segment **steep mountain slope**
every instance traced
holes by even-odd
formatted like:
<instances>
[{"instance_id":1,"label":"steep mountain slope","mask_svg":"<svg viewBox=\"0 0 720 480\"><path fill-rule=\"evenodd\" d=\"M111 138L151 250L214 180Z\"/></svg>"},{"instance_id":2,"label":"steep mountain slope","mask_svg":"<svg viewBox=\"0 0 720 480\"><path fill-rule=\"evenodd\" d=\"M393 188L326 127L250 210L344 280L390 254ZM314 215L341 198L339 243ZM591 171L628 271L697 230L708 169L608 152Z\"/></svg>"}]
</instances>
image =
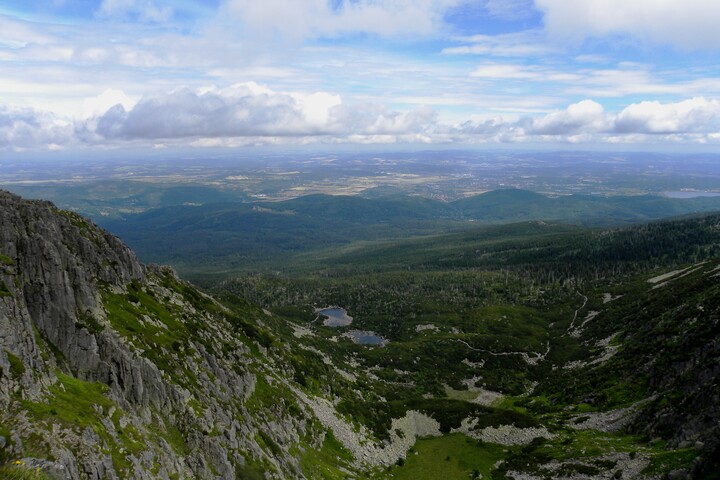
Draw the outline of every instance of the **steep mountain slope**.
<instances>
[{"instance_id":1,"label":"steep mountain slope","mask_svg":"<svg viewBox=\"0 0 720 480\"><path fill-rule=\"evenodd\" d=\"M2 191L0 198L0 440L0 462L18 459L19 464L37 467L50 478L281 478L302 477L301 453L290 454L290 449L322 448L326 432L312 415L304 413L284 374L285 345L274 345L273 337L258 326L265 314L257 308L239 304L231 311L178 279L170 269L143 266L122 243L75 214L58 211L50 203L25 201ZM340 456L331 465L347 462Z\"/></svg>"},{"instance_id":2,"label":"steep mountain slope","mask_svg":"<svg viewBox=\"0 0 720 480\"><path fill-rule=\"evenodd\" d=\"M653 445L662 449L642 472L664 474L663 478L720 479L718 447L720 440L718 401L720 397L720 312L717 274L720 270L720 261L713 259L671 270L660 269L601 286L597 281L579 288L578 293L583 302L570 319L554 325L538 385L522 404L531 412L560 419L566 427L601 437L618 431L633 435L639 444ZM574 450L570 457L555 450L556 445L536 443L533 447L510 456L500 469L506 472L519 471L532 473L537 478L555 478L558 471L557 459L563 458L587 465Z\"/></svg>"},{"instance_id":3,"label":"steep mountain slope","mask_svg":"<svg viewBox=\"0 0 720 480\"><path fill-rule=\"evenodd\" d=\"M596 349L592 357L578 349L569 357L551 354L548 361L564 362L564 368L543 382L539 390L559 404L583 404L588 410L623 412L621 424L626 425L627 431L667 443L670 447L689 449L690 453L703 452L690 471L699 478L720 478L720 315L720 261L713 259L656 274L641 276L636 281L614 286L612 293L595 291L574 323L568 327L567 334ZM630 402L634 406L623 411L618 407L627 407Z\"/></svg>"}]
</instances>

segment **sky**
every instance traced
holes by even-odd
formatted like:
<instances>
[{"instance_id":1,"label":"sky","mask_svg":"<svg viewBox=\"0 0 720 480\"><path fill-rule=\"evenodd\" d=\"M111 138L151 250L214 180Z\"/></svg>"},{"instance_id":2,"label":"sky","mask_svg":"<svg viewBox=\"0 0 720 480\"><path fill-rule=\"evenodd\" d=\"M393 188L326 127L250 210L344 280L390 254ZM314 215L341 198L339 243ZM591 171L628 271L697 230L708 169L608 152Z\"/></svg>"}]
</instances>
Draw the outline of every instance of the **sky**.
<instances>
[{"instance_id":1,"label":"sky","mask_svg":"<svg viewBox=\"0 0 720 480\"><path fill-rule=\"evenodd\" d=\"M71 0L1 0L0 5L0 156L5 152L186 148L191 149L284 145L353 146L403 145L518 146L677 149L720 151L720 4L712 0Z\"/></svg>"}]
</instances>

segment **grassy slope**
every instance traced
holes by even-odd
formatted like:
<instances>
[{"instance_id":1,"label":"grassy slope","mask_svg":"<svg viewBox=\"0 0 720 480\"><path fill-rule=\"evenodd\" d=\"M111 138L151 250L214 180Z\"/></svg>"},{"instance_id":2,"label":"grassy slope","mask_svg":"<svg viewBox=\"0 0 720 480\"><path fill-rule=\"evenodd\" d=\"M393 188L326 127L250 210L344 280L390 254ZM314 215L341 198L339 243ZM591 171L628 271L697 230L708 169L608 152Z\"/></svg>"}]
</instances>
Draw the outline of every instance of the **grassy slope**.
<instances>
[{"instance_id":1,"label":"grassy slope","mask_svg":"<svg viewBox=\"0 0 720 480\"><path fill-rule=\"evenodd\" d=\"M400 480L431 480L435 479L458 480L464 480L470 478L491 478L491 473L495 464L506 456L503 447L492 444L484 444L460 434L453 434L435 438L420 439L409 453L402 466L396 466L388 470L387 475Z\"/></svg>"}]
</instances>

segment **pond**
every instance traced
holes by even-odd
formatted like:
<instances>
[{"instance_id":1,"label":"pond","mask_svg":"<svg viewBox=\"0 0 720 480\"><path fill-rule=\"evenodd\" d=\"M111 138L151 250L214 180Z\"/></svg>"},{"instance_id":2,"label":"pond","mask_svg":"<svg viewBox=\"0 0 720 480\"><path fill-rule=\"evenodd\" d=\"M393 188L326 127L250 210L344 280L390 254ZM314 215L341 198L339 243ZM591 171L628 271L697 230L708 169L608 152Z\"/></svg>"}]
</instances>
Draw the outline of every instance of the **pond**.
<instances>
[{"instance_id":1,"label":"pond","mask_svg":"<svg viewBox=\"0 0 720 480\"><path fill-rule=\"evenodd\" d=\"M694 191L667 191L663 193L667 197L677 199L688 199L702 197L716 197L720 196L720 192Z\"/></svg>"},{"instance_id":2,"label":"pond","mask_svg":"<svg viewBox=\"0 0 720 480\"><path fill-rule=\"evenodd\" d=\"M375 332L369 331L354 330L353 329L343 335L351 338L353 342L364 345L385 346L389 341L376 334Z\"/></svg>"},{"instance_id":3,"label":"pond","mask_svg":"<svg viewBox=\"0 0 720 480\"><path fill-rule=\"evenodd\" d=\"M341 327L350 325L354 321L352 317L348 315L346 310L340 307L325 307L327 308L316 309L316 313L325 317L322 325L334 327Z\"/></svg>"}]
</instances>

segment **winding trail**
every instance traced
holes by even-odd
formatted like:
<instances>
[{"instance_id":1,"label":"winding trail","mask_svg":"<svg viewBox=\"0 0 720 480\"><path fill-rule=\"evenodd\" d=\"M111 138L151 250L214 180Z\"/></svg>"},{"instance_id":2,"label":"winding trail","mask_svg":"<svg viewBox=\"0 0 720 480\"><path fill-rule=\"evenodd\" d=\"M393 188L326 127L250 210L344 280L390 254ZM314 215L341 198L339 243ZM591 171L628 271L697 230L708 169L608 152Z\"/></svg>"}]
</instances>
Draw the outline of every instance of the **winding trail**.
<instances>
[{"instance_id":1,"label":"winding trail","mask_svg":"<svg viewBox=\"0 0 720 480\"><path fill-rule=\"evenodd\" d=\"M476 348L467 343L465 340L459 339L453 339L465 345L468 349L479 352L486 353L492 356L503 356L520 355L529 365L535 365L544 359L550 351L550 343L548 340L547 345L546 352L543 354L535 352L530 353L526 352L495 352L485 349Z\"/></svg>"},{"instance_id":2,"label":"winding trail","mask_svg":"<svg viewBox=\"0 0 720 480\"><path fill-rule=\"evenodd\" d=\"M584 301L582 305L577 309L575 310L573 319L570 325L563 336L568 335L570 334L571 330L574 330L574 325L577 319L579 312L586 306L588 301L588 297L587 296L580 293L580 292L576 291L576 293L582 297L583 297Z\"/></svg>"},{"instance_id":3,"label":"winding trail","mask_svg":"<svg viewBox=\"0 0 720 480\"><path fill-rule=\"evenodd\" d=\"M531 353L525 352L495 352L485 349L477 348L472 346L464 340L455 338L454 340L465 345L469 350L485 353L494 356L506 356L517 355L522 356L525 361L530 365L535 365L544 360L550 352L551 348L550 342L548 341L545 353L539 353L535 352ZM578 291L575 292L583 298L583 304L574 311L573 318L570 325L563 336L570 335L573 330L580 311L585 308L588 302L588 297Z\"/></svg>"}]
</instances>

